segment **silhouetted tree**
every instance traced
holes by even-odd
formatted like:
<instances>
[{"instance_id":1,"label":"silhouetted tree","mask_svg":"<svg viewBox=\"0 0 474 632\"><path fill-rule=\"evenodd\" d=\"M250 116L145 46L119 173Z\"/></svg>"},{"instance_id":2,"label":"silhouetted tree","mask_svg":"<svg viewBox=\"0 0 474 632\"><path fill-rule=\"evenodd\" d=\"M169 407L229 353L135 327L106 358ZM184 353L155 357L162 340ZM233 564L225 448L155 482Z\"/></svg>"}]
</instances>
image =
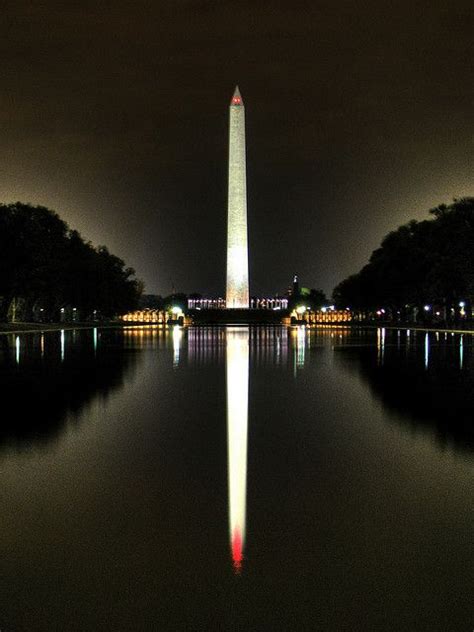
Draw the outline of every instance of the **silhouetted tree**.
<instances>
[{"instance_id":1,"label":"silhouetted tree","mask_svg":"<svg viewBox=\"0 0 474 632\"><path fill-rule=\"evenodd\" d=\"M328 304L328 300L325 294L322 290L313 288L299 287L297 292L293 291L289 298L289 302L288 303L289 309L293 309L301 303L314 310L318 310L323 306Z\"/></svg>"},{"instance_id":2,"label":"silhouetted tree","mask_svg":"<svg viewBox=\"0 0 474 632\"><path fill-rule=\"evenodd\" d=\"M175 293L168 296L163 299L164 308L168 310L174 307L180 307L183 311L187 311L187 304L188 296L183 293Z\"/></svg>"},{"instance_id":3,"label":"silhouetted tree","mask_svg":"<svg viewBox=\"0 0 474 632\"><path fill-rule=\"evenodd\" d=\"M432 219L419 222L413 220L387 235L378 249L373 252L367 265L358 273L347 278L336 287L333 294L335 301L339 307L350 307L367 316L383 308L388 318L426 317L431 318L431 306L437 306L441 319L447 320L459 318L460 302L465 303L466 318L471 316L474 293L474 198L457 199L449 206L443 205L431 210ZM427 311L423 306L430 306Z\"/></svg>"},{"instance_id":4,"label":"silhouetted tree","mask_svg":"<svg viewBox=\"0 0 474 632\"><path fill-rule=\"evenodd\" d=\"M142 289L141 282L134 277L134 270L126 267L123 261L110 253L105 246L94 247L83 239L77 231L69 229L68 225L54 212L46 208L18 203L7 205L0 204L0 320L59 320L61 312L70 314L74 308L78 318L109 317L120 312L135 308Z\"/></svg>"}]
</instances>

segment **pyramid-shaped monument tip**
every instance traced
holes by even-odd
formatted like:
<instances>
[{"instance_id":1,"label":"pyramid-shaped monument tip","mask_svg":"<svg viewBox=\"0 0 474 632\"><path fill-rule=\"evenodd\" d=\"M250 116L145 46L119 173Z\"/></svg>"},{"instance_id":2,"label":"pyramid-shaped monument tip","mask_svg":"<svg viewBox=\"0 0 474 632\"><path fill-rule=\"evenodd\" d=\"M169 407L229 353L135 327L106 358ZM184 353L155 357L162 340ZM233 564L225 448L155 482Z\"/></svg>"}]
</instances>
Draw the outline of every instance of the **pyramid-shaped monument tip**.
<instances>
[{"instance_id":1,"label":"pyramid-shaped monument tip","mask_svg":"<svg viewBox=\"0 0 474 632\"><path fill-rule=\"evenodd\" d=\"M231 100L231 105L243 105L243 102L241 94L238 85L235 88L234 93Z\"/></svg>"}]
</instances>

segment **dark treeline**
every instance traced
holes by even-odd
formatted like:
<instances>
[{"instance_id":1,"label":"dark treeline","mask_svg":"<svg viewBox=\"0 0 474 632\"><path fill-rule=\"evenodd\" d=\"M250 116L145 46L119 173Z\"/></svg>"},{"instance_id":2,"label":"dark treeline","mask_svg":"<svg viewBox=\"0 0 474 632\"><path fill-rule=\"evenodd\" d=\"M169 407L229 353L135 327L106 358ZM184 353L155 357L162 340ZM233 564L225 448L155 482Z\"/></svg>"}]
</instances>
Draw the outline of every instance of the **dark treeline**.
<instances>
[{"instance_id":1,"label":"dark treeline","mask_svg":"<svg viewBox=\"0 0 474 632\"><path fill-rule=\"evenodd\" d=\"M8 205L0 204L0 321L42 321L81 320L107 318L136 307L141 293L141 284L134 276L134 269L126 267L121 259L111 254L105 246L96 247L84 241L78 232L70 228L55 212L40 206L34 207L20 202Z\"/></svg>"},{"instance_id":2,"label":"dark treeline","mask_svg":"<svg viewBox=\"0 0 474 632\"><path fill-rule=\"evenodd\" d=\"M342 281L334 290L334 300L340 308L350 307L363 319L379 318L386 320L436 322L451 324L464 320L472 320L472 311L474 296L474 198L457 199L450 205L442 205L430 211L432 218L419 222L413 220L387 235L378 249L373 252L368 264L358 273Z\"/></svg>"}]
</instances>

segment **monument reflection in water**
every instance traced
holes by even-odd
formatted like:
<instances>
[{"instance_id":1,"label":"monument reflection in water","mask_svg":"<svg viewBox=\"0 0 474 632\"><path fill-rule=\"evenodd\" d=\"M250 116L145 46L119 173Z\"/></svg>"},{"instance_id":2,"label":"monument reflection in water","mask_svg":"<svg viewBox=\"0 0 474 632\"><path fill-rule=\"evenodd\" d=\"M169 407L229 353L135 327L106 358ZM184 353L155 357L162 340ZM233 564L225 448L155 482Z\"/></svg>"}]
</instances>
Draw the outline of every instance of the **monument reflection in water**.
<instances>
[{"instance_id":1,"label":"monument reflection in water","mask_svg":"<svg viewBox=\"0 0 474 632\"><path fill-rule=\"evenodd\" d=\"M230 543L234 568L237 574L241 570L245 540L247 461L248 405L249 364L249 328L229 328L226 333L226 372L227 394L228 491L229 531Z\"/></svg>"}]
</instances>

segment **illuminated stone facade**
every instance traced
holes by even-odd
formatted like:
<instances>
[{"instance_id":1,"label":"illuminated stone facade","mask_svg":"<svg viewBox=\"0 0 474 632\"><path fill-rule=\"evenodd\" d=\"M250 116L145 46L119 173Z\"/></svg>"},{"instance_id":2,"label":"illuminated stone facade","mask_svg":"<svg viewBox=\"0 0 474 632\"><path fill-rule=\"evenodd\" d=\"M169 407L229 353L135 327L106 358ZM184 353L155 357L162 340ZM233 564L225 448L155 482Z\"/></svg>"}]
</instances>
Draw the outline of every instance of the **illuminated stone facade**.
<instances>
[{"instance_id":1,"label":"illuminated stone facade","mask_svg":"<svg viewBox=\"0 0 474 632\"><path fill-rule=\"evenodd\" d=\"M230 106L229 141L228 209L227 258L226 308L249 308L248 253L247 220L246 165L245 134L245 109L238 87L236 87Z\"/></svg>"},{"instance_id":2,"label":"illuminated stone facade","mask_svg":"<svg viewBox=\"0 0 474 632\"><path fill-rule=\"evenodd\" d=\"M119 319L125 322L136 323L152 323L165 324L168 318L166 312L163 310L158 310L146 308L142 310L137 310L120 316Z\"/></svg>"},{"instance_id":3,"label":"illuminated stone facade","mask_svg":"<svg viewBox=\"0 0 474 632\"><path fill-rule=\"evenodd\" d=\"M288 318L284 319L285 324L292 324L292 322L296 322L309 325L344 324L351 322L353 319L353 314L349 309L343 310L337 310L332 307L328 308L325 307L320 310L314 311L303 307L301 311L297 308L293 310Z\"/></svg>"}]
</instances>

